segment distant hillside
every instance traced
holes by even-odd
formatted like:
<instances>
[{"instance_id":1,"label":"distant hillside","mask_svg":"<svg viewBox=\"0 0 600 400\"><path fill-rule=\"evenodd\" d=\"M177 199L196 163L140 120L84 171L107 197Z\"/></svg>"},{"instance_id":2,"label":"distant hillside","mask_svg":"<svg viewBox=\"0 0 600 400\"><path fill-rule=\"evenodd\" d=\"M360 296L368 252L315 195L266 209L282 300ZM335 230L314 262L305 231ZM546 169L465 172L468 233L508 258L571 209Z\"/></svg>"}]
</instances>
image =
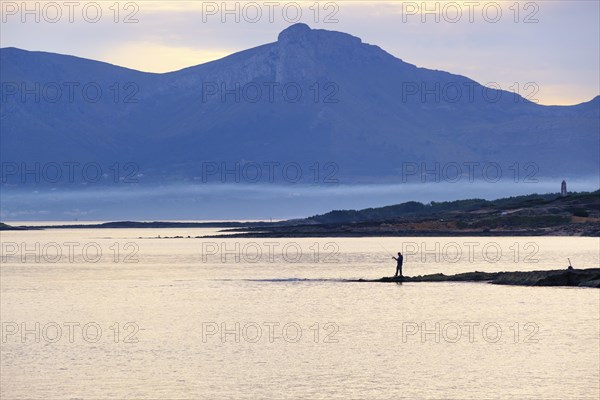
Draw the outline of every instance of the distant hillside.
<instances>
[{"instance_id":1,"label":"distant hillside","mask_svg":"<svg viewBox=\"0 0 600 400\"><path fill-rule=\"evenodd\" d=\"M291 237L378 237L382 236L405 237L421 236L425 237L448 236L577 236L600 237L600 190L592 193L573 193L566 197L561 197L557 194L536 194L506 198L490 201L475 199L446 202L434 202L427 204L411 202L391 206L361 210L340 210L304 219L287 221L269 226L230 229L227 233L228 237L264 238Z\"/></svg>"},{"instance_id":2,"label":"distant hillside","mask_svg":"<svg viewBox=\"0 0 600 400\"><path fill-rule=\"evenodd\" d=\"M7 230L22 230L37 229L39 228L33 227L17 227L5 224L0 222L0 231Z\"/></svg>"},{"instance_id":3,"label":"distant hillside","mask_svg":"<svg viewBox=\"0 0 600 400\"><path fill-rule=\"evenodd\" d=\"M313 216L301 221L308 223L331 224L387 220L408 217L420 217L445 216L450 218L456 215L460 215L464 219L466 215L474 213L481 214L499 214L511 212L511 214L534 214L541 215L548 210L547 214L566 216L571 216L600 217L600 190L592 193L574 193L562 199L558 193L544 194L535 194L504 198L490 201L481 199L472 199L443 202L433 202L426 204L415 202L409 202L396 205L358 210L336 210L325 214Z\"/></svg>"}]
</instances>

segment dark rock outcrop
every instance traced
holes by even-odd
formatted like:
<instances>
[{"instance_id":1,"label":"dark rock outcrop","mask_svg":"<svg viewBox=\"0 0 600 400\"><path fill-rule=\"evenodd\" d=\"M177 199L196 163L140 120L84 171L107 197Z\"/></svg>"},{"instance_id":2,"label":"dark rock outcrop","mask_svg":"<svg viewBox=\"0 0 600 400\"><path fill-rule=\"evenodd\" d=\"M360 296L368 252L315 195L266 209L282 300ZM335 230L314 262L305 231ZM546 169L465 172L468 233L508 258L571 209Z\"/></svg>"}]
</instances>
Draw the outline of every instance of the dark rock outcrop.
<instances>
[{"instance_id":1,"label":"dark rock outcrop","mask_svg":"<svg viewBox=\"0 0 600 400\"><path fill-rule=\"evenodd\" d=\"M375 280L367 280L359 279L354 282L486 282L494 284L503 285L540 286L572 286L600 288L600 268L591 268L589 269L573 269L538 271L492 272L480 272L478 271L453 275L437 274L425 275L412 277L408 276L400 278L394 277L386 277Z\"/></svg>"}]
</instances>

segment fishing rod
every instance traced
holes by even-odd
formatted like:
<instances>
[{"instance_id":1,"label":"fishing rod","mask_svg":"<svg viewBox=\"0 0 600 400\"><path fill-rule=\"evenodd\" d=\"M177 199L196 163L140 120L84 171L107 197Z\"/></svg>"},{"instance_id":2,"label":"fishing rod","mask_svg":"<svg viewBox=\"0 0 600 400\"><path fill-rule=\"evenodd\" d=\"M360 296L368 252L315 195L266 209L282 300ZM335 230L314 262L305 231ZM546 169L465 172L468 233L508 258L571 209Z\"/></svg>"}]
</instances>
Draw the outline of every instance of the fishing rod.
<instances>
[{"instance_id":1,"label":"fishing rod","mask_svg":"<svg viewBox=\"0 0 600 400\"><path fill-rule=\"evenodd\" d=\"M392 257L394 257L388 249L387 249L382 245L380 244L382 243L378 243L379 246Z\"/></svg>"}]
</instances>

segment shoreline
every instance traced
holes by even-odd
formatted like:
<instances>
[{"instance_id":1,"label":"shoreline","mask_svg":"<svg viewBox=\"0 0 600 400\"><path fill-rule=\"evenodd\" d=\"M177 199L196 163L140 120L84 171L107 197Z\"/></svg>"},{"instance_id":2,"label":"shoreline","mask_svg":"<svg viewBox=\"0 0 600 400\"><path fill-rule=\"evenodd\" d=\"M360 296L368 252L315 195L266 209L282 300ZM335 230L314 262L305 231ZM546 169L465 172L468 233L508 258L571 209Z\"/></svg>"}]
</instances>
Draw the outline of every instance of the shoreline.
<instances>
[{"instance_id":1,"label":"shoreline","mask_svg":"<svg viewBox=\"0 0 600 400\"><path fill-rule=\"evenodd\" d=\"M366 283L441 282L477 282L501 285L532 286L559 287L577 287L600 288L600 268L590 268L586 269L572 269L529 271L497 272L482 272L478 271L463 273L452 275L447 275L440 273L436 274L413 276L415 277L406 276L401 278L395 277L385 277L378 279L365 279L349 280L349 282Z\"/></svg>"},{"instance_id":2,"label":"shoreline","mask_svg":"<svg viewBox=\"0 0 600 400\"><path fill-rule=\"evenodd\" d=\"M382 229L379 222L370 224L290 225L283 225L279 222L147 222L119 221L84 225L85 224L44 225L34 226L28 225L12 226L5 223L0 223L0 231L58 230L65 229L172 229L207 228L220 229L220 234L189 237L188 235L164 236L160 239L176 239L185 238L208 239L239 238L355 238L384 237L526 237L562 237L600 237L600 223L593 222L545 228L508 230L504 229L441 229L437 230L405 229ZM150 239L159 237L146 237Z\"/></svg>"},{"instance_id":3,"label":"shoreline","mask_svg":"<svg viewBox=\"0 0 600 400\"><path fill-rule=\"evenodd\" d=\"M344 231L304 232L290 230L287 232L250 232L202 236L197 238L217 239L230 238L337 238L359 238L382 237L545 237L600 237L600 233L595 230L590 232L586 231L542 230L495 231L488 230L478 231L395 231L391 232L387 231L359 232Z\"/></svg>"}]
</instances>

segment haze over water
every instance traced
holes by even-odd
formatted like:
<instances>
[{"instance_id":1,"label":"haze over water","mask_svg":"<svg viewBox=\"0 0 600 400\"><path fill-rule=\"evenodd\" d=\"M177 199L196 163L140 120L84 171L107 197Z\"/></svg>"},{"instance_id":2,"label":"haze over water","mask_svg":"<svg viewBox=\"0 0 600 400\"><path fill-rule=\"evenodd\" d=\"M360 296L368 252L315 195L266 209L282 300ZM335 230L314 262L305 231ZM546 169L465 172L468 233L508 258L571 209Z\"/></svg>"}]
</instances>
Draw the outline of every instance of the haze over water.
<instances>
[{"instance_id":1,"label":"haze over water","mask_svg":"<svg viewBox=\"0 0 600 400\"><path fill-rule=\"evenodd\" d=\"M2 231L1 298L2 339L1 358L1 397L9 399L108 398L173 398L273 398L598 399L600 373L599 325L600 293L597 289L501 286L478 283L349 283L345 279L392 276L395 265L389 253L405 250L405 275L483 271L558 269L568 266L567 256L577 269L599 266L598 238L559 237L222 239L194 239L217 231L206 229L76 229L78 230ZM23 326L31 332L21 335Z\"/></svg>"}]
</instances>

